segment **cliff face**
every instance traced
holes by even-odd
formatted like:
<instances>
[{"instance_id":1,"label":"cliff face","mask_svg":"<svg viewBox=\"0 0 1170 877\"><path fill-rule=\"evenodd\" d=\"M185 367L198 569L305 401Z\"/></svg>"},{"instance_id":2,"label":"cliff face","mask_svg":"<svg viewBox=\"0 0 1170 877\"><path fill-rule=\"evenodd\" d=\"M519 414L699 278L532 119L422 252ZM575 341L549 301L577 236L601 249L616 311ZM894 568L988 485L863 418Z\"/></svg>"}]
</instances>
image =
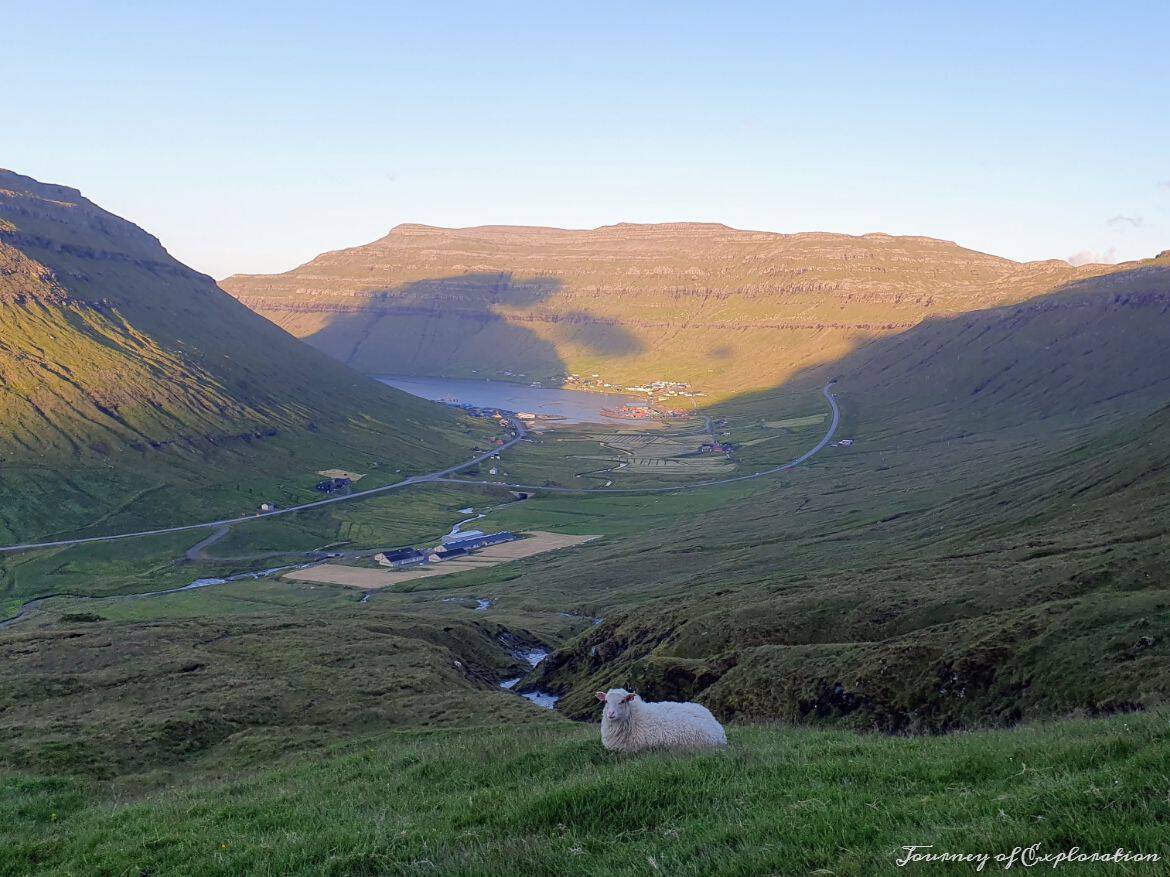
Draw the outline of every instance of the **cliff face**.
<instances>
[{"instance_id":1,"label":"cliff face","mask_svg":"<svg viewBox=\"0 0 1170 877\"><path fill-rule=\"evenodd\" d=\"M593 374L622 385L660 379L689 381L713 395L774 386L804 367L836 359L869 340L908 329L929 317L940 317L1026 298L1095 269L1075 269L1062 262L1020 264L929 238L812 233L788 235L736 230L718 224L617 225L586 231L517 227L446 229L404 224L372 244L324 254L285 275L235 275L220 284L240 301L334 357L368 373L499 376L505 370L545 381L568 373Z\"/></svg>"}]
</instances>

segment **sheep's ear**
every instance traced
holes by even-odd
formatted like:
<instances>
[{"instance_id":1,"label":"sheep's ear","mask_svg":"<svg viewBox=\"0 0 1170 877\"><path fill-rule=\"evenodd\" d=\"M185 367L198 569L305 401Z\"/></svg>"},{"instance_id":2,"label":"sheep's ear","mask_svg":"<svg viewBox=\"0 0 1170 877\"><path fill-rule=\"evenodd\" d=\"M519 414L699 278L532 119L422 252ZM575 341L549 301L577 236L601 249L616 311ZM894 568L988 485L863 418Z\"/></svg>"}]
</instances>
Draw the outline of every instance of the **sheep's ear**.
<instances>
[{"instance_id":1,"label":"sheep's ear","mask_svg":"<svg viewBox=\"0 0 1170 877\"><path fill-rule=\"evenodd\" d=\"M606 693L602 691L597 691L596 696L598 700L604 702L606 699Z\"/></svg>"},{"instance_id":2,"label":"sheep's ear","mask_svg":"<svg viewBox=\"0 0 1170 877\"><path fill-rule=\"evenodd\" d=\"M622 703L631 701L636 695L636 692L632 692L622 699Z\"/></svg>"}]
</instances>

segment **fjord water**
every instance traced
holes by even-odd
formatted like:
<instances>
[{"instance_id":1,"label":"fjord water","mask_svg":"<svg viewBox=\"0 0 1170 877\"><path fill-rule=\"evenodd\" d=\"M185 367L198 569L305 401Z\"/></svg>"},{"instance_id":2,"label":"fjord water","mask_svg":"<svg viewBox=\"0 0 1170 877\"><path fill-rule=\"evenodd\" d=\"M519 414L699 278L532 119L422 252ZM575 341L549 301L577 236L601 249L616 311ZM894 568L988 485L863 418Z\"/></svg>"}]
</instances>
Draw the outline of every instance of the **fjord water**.
<instances>
[{"instance_id":1,"label":"fjord water","mask_svg":"<svg viewBox=\"0 0 1170 877\"><path fill-rule=\"evenodd\" d=\"M604 422L608 420L601 410L641 400L634 396L526 386L500 381L417 377L379 376L378 380L410 394L434 401L456 401L482 407L498 408L511 411L553 415L563 419L565 423Z\"/></svg>"}]
</instances>

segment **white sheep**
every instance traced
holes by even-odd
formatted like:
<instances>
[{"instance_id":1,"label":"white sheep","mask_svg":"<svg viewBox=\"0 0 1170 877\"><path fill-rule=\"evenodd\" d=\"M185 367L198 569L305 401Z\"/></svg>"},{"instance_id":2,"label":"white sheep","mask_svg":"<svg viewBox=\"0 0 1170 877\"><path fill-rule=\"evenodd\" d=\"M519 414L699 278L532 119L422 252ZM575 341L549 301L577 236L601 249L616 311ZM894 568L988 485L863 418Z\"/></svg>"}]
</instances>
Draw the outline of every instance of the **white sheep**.
<instances>
[{"instance_id":1,"label":"white sheep","mask_svg":"<svg viewBox=\"0 0 1170 877\"><path fill-rule=\"evenodd\" d=\"M597 698L605 704L601 726L602 743L605 748L613 751L634 752L655 748L708 748L725 747L727 743L724 730L708 709L696 703L665 702L647 703L636 694L615 687L607 692L596 692Z\"/></svg>"}]
</instances>

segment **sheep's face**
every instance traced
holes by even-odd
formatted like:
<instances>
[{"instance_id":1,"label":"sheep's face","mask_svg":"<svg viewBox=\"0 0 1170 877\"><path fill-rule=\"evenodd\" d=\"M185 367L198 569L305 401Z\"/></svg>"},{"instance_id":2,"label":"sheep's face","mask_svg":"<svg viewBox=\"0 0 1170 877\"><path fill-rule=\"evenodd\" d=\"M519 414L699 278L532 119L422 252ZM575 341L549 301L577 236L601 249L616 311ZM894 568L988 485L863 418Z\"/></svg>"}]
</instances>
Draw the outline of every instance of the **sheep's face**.
<instances>
[{"instance_id":1,"label":"sheep's face","mask_svg":"<svg viewBox=\"0 0 1170 877\"><path fill-rule=\"evenodd\" d=\"M604 704L603 711L603 717L612 721L623 721L628 717L632 701L636 695L621 688L615 688L605 692L596 692L597 699Z\"/></svg>"}]
</instances>

